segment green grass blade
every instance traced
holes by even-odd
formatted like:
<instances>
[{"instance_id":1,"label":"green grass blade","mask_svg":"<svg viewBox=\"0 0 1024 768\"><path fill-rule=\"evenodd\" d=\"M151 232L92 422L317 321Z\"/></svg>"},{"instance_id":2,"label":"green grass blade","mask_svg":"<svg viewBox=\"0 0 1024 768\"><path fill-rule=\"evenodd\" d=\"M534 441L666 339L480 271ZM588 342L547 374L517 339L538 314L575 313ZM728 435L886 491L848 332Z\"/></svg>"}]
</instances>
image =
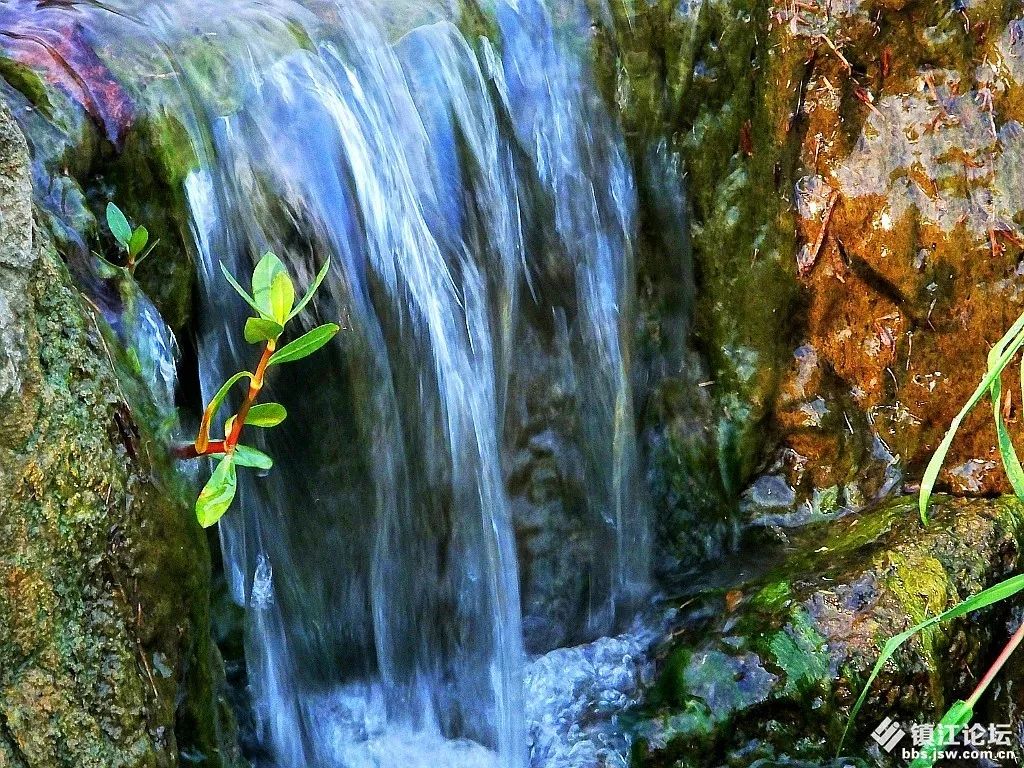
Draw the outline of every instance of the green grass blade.
<instances>
[{"instance_id":1,"label":"green grass blade","mask_svg":"<svg viewBox=\"0 0 1024 768\"><path fill-rule=\"evenodd\" d=\"M924 524L928 523L927 511L933 490L943 463L957 431L966 417L976 404L989 392L993 382L1000 376L1003 370L1024 343L1024 330L1005 344L1001 342L997 345L1003 352L994 359L981 383L953 421L929 462L922 478L919 500L919 511L921 519Z\"/></svg>"},{"instance_id":2,"label":"green grass blade","mask_svg":"<svg viewBox=\"0 0 1024 768\"><path fill-rule=\"evenodd\" d=\"M1001 379L997 378L992 387L991 396L998 446L1005 472L1018 499L1024 501L1024 471L1017 455L1009 432L1004 423L1001 405ZM1022 404L1024 404L1024 378L1021 379ZM1024 358L1020 364L1020 374L1024 377Z\"/></svg>"},{"instance_id":3,"label":"green grass blade","mask_svg":"<svg viewBox=\"0 0 1024 768\"><path fill-rule=\"evenodd\" d=\"M910 763L910 768L932 768L938 759L939 753L955 741L956 736L963 730L973 717L973 709L964 701L960 700L953 703L941 720L936 726L929 741L923 745L918 756Z\"/></svg>"},{"instance_id":4,"label":"green grass blade","mask_svg":"<svg viewBox=\"0 0 1024 768\"><path fill-rule=\"evenodd\" d=\"M1021 465L1012 442L1012 439L1004 422L1001 405L1001 380L997 377L993 382L990 392L990 398L992 402L994 419L999 451L1006 474L1017 497L1024 500L1024 469Z\"/></svg>"},{"instance_id":5,"label":"green grass blade","mask_svg":"<svg viewBox=\"0 0 1024 768\"><path fill-rule=\"evenodd\" d=\"M1001 459L1008 478L1018 498L1024 499L1024 471L1017 456L1011 437L1004 422L1001 405L1002 396L1001 385L1001 376L997 376L992 383L989 396L993 406L993 415ZM987 363L990 372L998 366L1000 358L1011 344L1016 336L1024 332L1024 314L1022 314L1005 334L990 350ZM1024 370L1024 361L1022 361L1022 370Z\"/></svg>"},{"instance_id":6,"label":"green grass blade","mask_svg":"<svg viewBox=\"0 0 1024 768\"><path fill-rule=\"evenodd\" d=\"M989 354L988 363L990 369L1001 355L1005 352L1007 348L1016 337L1024 331L1024 313L1023 313L993 347Z\"/></svg>"},{"instance_id":7,"label":"green grass blade","mask_svg":"<svg viewBox=\"0 0 1024 768\"><path fill-rule=\"evenodd\" d=\"M1024 573L994 585L963 601L955 606L908 629L889 639L885 645L852 709L840 741L837 753L841 750L855 719L867 698L872 685L886 663L901 645L916 634L938 623L956 618L966 614L989 606L1012 596L1024 589Z\"/></svg>"}]
</instances>

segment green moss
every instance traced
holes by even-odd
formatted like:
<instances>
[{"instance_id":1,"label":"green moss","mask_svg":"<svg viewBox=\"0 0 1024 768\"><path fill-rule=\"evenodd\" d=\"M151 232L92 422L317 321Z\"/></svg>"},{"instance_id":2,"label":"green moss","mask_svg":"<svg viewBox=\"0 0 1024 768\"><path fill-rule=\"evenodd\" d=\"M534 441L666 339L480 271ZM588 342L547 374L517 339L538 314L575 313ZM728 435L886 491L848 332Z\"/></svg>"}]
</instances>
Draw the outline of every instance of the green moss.
<instances>
[{"instance_id":1,"label":"green moss","mask_svg":"<svg viewBox=\"0 0 1024 768\"><path fill-rule=\"evenodd\" d=\"M792 598L791 586L786 580L767 584L757 591L751 601L752 607L765 612L776 612L787 606Z\"/></svg>"},{"instance_id":2,"label":"green moss","mask_svg":"<svg viewBox=\"0 0 1024 768\"><path fill-rule=\"evenodd\" d=\"M207 752L213 766L237 765L230 747L230 723L219 719L215 653L210 643L208 618L209 560L205 538L184 502L185 492L168 461L166 448L152 434L153 413L144 385L130 373L127 358L94 308L81 298L41 226L32 226L27 152L8 114L0 113L0 158L10 183L0 190L0 212L7 225L0 261L6 291L22 282L26 287L0 325L5 334L12 321L20 336L14 387L0 390L0 756L13 755L11 764L77 768L161 768L176 765L178 747ZM182 726L190 716L202 725L194 731Z\"/></svg>"},{"instance_id":3,"label":"green moss","mask_svg":"<svg viewBox=\"0 0 1024 768\"><path fill-rule=\"evenodd\" d=\"M719 474L726 492L737 496L762 458L765 445L764 423L785 357L789 352L791 307L796 295L792 255L795 249L789 190L778 185L794 164L799 137L784 129L800 94L792 87L780 87L780 83L799 81L806 51L780 45L764 32L771 3L764 2L701 3L697 15L681 14L672 3L655 3L636 8L627 19L625 10L617 10L614 30L602 30L595 45L596 71L605 94L619 109L634 156L641 160L653 143L670 136L670 149L680 154L689 182L693 255L698 274L697 304L694 311L698 346L710 360L715 399L717 459L708 469ZM752 153L743 153L741 132L751 140Z\"/></svg>"},{"instance_id":4,"label":"green moss","mask_svg":"<svg viewBox=\"0 0 1024 768\"><path fill-rule=\"evenodd\" d=\"M191 235L185 228L189 218L183 185L189 174L200 166L188 131L175 116L164 113L140 118L127 137L122 151L108 161L102 177L103 183L93 190L90 202L98 221L102 221L106 203L114 198L135 225L145 225L150 232L151 242L160 241L153 256L141 264L135 275L145 294L154 302L165 321L177 334L182 334L191 319L195 272L189 256Z\"/></svg>"},{"instance_id":5,"label":"green moss","mask_svg":"<svg viewBox=\"0 0 1024 768\"><path fill-rule=\"evenodd\" d=\"M723 609L721 589L691 601L688 629L667 658L645 716L638 717L633 729L637 739L634 766L674 766L749 765L757 761L808 761L816 765L829 764L850 707L885 641L914 621L924 619L1020 569L1024 506L1012 499L966 501L937 498L934 526L923 530L915 517L915 499L899 499L868 512L806 530L788 542L789 557L773 572L727 589L750 596ZM874 686L865 711L881 711L906 721L922 721L939 716L943 703L965 694L981 656L991 654L1005 635L1004 614L992 611L971 617L971 633L963 634L956 625L944 626L906 645L892 660ZM848 743L855 760L870 759L866 753L868 717Z\"/></svg>"},{"instance_id":6,"label":"green moss","mask_svg":"<svg viewBox=\"0 0 1024 768\"><path fill-rule=\"evenodd\" d=\"M208 630L209 559L204 536L190 513L163 446L154 441L144 417L148 412L144 386L127 374L125 362L109 329L82 307L62 266L44 249L34 281L36 322L32 347L39 360L27 392L41 404L23 445L6 445L0 456L0 528L2 532L0 611L8 631L0 631L0 706L10 737L29 763L78 767L169 766L174 756L173 727L179 725L180 746L209 751L212 765L230 765L214 754L219 747L215 661ZM177 700L183 690L190 694L182 707Z\"/></svg>"},{"instance_id":7,"label":"green moss","mask_svg":"<svg viewBox=\"0 0 1024 768\"><path fill-rule=\"evenodd\" d=\"M500 44L501 34L494 14L481 3L473 0L459 0L457 25L463 36L474 47L480 38L485 38L496 46Z\"/></svg>"},{"instance_id":8,"label":"green moss","mask_svg":"<svg viewBox=\"0 0 1024 768\"><path fill-rule=\"evenodd\" d=\"M775 664L782 670L785 682L782 691L782 695L806 694L813 689L821 689L824 681L828 680L829 660L824 637L818 632L806 611L797 608L792 615L792 620L785 629L773 634L768 641L768 647L774 657Z\"/></svg>"},{"instance_id":9,"label":"green moss","mask_svg":"<svg viewBox=\"0 0 1024 768\"><path fill-rule=\"evenodd\" d=\"M10 59L0 58L0 77L25 96L28 101L47 115L51 114L52 110L46 85L40 76L34 71L24 65Z\"/></svg>"}]
</instances>

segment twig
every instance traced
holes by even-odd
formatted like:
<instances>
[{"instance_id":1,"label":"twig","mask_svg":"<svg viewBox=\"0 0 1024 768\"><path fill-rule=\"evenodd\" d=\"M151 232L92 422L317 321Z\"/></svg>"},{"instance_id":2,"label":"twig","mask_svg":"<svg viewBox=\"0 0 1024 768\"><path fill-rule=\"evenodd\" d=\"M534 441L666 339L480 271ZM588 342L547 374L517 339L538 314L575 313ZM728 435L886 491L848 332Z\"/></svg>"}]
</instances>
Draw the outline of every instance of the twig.
<instances>
[{"instance_id":1,"label":"twig","mask_svg":"<svg viewBox=\"0 0 1024 768\"><path fill-rule=\"evenodd\" d=\"M832 190L827 204L821 227L810 253L810 257L800 271L801 276L808 274L813 268L816 263L824 244L825 238L832 214L839 197L838 191Z\"/></svg>"}]
</instances>

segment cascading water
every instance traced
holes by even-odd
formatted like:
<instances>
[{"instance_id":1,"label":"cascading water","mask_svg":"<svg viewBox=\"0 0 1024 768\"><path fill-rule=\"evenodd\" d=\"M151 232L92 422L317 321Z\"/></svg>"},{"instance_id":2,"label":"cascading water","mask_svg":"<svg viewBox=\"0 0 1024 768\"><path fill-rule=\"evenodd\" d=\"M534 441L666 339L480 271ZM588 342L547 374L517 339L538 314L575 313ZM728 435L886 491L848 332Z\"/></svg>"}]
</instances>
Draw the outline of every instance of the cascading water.
<instances>
[{"instance_id":1,"label":"cascading water","mask_svg":"<svg viewBox=\"0 0 1024 768\"><path fill-rule=\"evenodd\" d=\"M501 1L483 12L492 32L468 39L457 26L460 15L441 5L387 3L379 12L359 3L271 2L112 4L39 9L37 16L80 28L148 114L182 125L196 159L182 181L202 295L198 333L201 386L207 397L253 353L238 334L247 309L224 285L218 263L243 276L263 251L274 250L303 284L330 258L329 278L306 322L340 320L344 330L328 350L273 377L267 396L287 406L290 418L263 447L277 459L272 474L244 484L240 505L220 524L226 571L235 600L247 607L246 658L263 764L280 768L382 766L526 766L528 757L523 695L524 639L535 652L599 637L620 625L647 589L649 523L640 487L629 381L635 192L622 143L589 82L583 57L563 44L548 9L535 0ZM567 4L557 16L579 39L588 22ZM60 46L40 33L40 45Z\"/></svg>"}]
</instances>

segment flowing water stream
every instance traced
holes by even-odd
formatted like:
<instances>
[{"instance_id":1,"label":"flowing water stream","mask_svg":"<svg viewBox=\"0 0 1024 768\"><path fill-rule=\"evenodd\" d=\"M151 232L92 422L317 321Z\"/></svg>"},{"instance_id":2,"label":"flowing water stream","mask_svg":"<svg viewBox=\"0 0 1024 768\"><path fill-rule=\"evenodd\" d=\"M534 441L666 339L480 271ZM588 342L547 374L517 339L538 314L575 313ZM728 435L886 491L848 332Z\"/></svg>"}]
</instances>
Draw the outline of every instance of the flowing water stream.
<instances>
[{"instance_id":1,"label":"flowing water stream","mask_svg":"<svg viewBox=\"0 0 1024 768\"><path fill-rule=\"evenodd\" d=\"M239 332L247 310L220 277L219 263L245 276L263 251L273 249L303 285L329 257L330 274L305 326L337 319L345 329L329 349L273 378L267 396L286 405L290 419L260 445L277 460L270 475L243 484L241 502L219 527L232 598L247 608L246 659L262 764L279 768L419 766L524 768L534 745L534 765L596 765L595 750L560 753L561 726L542 727L544 702L587 708L559 685L559 676L609 676L621 708L640 683L644 633L569 653L554 648L589 642L623 628L648 590L650 523L640 483L630 382L636 193L621 138L588 77L588 16L570 2L502 1L480 9L433 2L197 2L0 5L7 46L58 62L49 81L81 102L115 144L121 135L121 87L137 113L184 136L192 158L181 175L182 231L199 275L198 368L205 397L253 356ZM66 207L52 166L36 181L41 203L60 220ZM26 112L29 140L50 135ZM526 665L527 653L555 652Z\"/></svg>"}]
</instances>

